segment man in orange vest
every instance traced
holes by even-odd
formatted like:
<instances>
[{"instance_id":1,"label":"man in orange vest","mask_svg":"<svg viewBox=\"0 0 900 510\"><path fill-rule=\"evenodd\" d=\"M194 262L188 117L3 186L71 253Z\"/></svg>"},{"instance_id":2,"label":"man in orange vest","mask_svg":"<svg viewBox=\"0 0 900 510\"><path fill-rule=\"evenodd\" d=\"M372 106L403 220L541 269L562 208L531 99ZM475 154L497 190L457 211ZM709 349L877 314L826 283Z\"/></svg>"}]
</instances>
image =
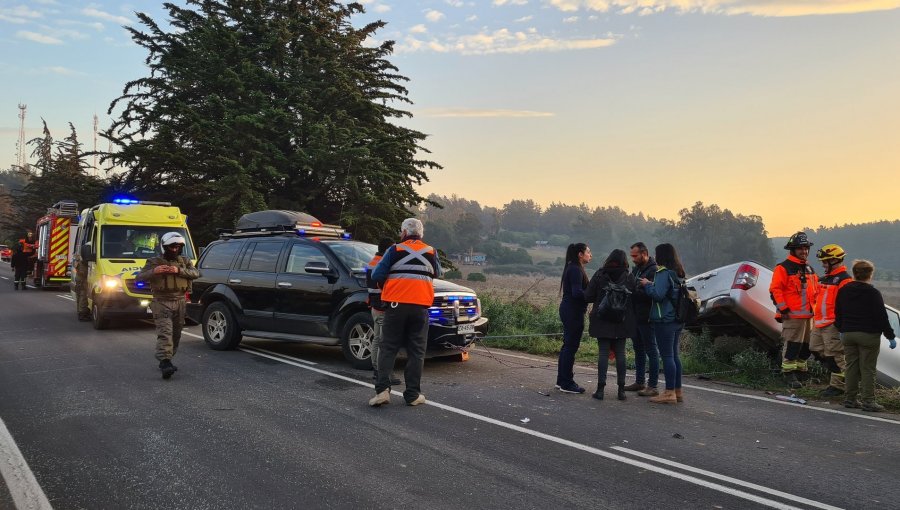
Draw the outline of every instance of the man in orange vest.
<instances>
[{"instance_id":1,"label":"man in orange vest","mask_svg":"<svg viewBox=\"0 0 900 510\"><path fill-rule=\"evenodd\" d=\"M368 291L368 302L373 319L373 336L370 350L373 369L373 379L377 381L377 375L378 371L377 362L380 343L381 343L385 309L381 297L382 290L380 285L372 279L372 273L377 265L383 257L384 252L394 244L392 240L388 238L384 238L379 243L376 253L366 267L366 283ZM392 376L390 379L391 384L400 384L400 380Z\"/></svg>"},{"instance_id":2,"label":"man in orange vest","mask_svg":"<svg viewBox=\"0 0 900 510\"><path fill-rule=\"evenodd\" d=\"M778 264L775 268L769 290L776 307L775 319L782 323L783 354L782 373L786 381L792 389L801 387L800 379L805 379L807 375L807 360L810 355L809 345L811 329L811 320L814 316L813 309L818 288L818 282L815 272L807 263L811 245L805 232L797 232L790 238L785 247L790 253L787 259Z\"/></svg>"},{"instance_id":3,"label":"man in orange vest","mask_svg":"<svg viewBox=\"0 0 900 510\"><path fill-rule=\"evenodd\" d=\"M852 278L844 264L845 252L839 245L829 244L817 251L816 258L822 263L825 274L818 280L819 286L814 309L814 328L811 335L810 348L814 357L831 372L829 384L819 395L825 398L841 395L845 392L844 376L845 362L843 346L839 332L834 324L835 318L835 304L838 292L842 287L851 282Z\"/></svg>"},{"instance_id":4,"label":"man in orange vest","mask_svg":"<svg viewBox=\"0 0 900 510\"><path fill-rule=\"evenodd\" d=\"M420 387L428 336L429 320L429 309L434 299L433 279L441 276L442 272L435 249L423 242L424 227L420 220L408 217L401 225L401 242L392 246L385 251L384 256L372 272L372 279L382 285L381 298L385 307L382 335L378 356L377 379L375 385L376 396L369 400L369 405L378 406L389 403L391 387L390 375L400 348L406 348L407 358L404 376L406 386L403 396L408 405L415 406L426 402Z\"/></svg>"}]
</instances>

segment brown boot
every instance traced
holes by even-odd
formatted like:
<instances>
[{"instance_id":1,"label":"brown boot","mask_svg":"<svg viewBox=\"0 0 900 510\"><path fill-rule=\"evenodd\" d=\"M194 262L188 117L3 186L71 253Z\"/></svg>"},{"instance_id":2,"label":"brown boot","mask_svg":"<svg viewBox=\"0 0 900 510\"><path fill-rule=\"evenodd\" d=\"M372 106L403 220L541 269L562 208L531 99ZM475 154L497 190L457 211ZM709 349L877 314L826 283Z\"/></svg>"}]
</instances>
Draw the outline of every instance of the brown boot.
<instances>
[{"instance_id":1,"label":"brown boot","mask_svg":"<svg viewBox=\"0 0 900 510\"><path fill-rule=\"evenodd\" d=\"M675 392L677 402L683 402L683 393L682 388L677 388L674 390Z\"/></svg>"},{"instance_id":2,"label":"brown boot","mask_svg":"<svg viewBox=\"0 0 900 510\"><path fill-rule=\"evenodd\" d=\"M677 398L674 390L670 390L666 389L660 395L653 397L649 398L649 401L653 403L668 404L673 404L677 403Z\"/></svg>"},{"instance_id":3,"label":"brown boot","mask_svg":"<svg viewBox=\"0 0 900 510\"><path fill-rule=\"evenodd\" d=\"M646 386L644 384L636 383L632 383L632 384L625 386L624 389L626 391L639 391L645 389Z\"/></svg>"}]
</instances>

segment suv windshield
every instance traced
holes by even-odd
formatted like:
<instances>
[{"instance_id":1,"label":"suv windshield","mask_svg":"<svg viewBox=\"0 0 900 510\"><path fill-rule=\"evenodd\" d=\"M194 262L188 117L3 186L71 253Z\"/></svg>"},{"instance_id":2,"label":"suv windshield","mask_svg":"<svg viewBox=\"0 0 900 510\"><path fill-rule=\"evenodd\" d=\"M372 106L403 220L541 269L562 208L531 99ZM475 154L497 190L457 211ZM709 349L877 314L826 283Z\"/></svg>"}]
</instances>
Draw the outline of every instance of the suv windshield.
<instances>
[{"instance_id":1,"label":"suv windshield","mask_svg":"<svg viewBox=\"0 0 900 510\"><path fill-rule=\"evenodd\" d=\"M377 250L377 245L354 241L323 241L333 252L345 266L352 270L363 270L369 262L374 256Z\"/></svg>"},{"instance_id":2,"label":"suv windshield","mask_svg":"<svg viewBox=\"0 0 900 510\"><path fill-rule=\"evenodd\" d=\"M167 232L176 232L182 235L188 241L181 255L194 260L194 256L189 235L184 228L141 226L103 226L101 232L101 245L100 256L104 258L147 258L162 255L159 239Z\"/></svg>"}]
</instances>

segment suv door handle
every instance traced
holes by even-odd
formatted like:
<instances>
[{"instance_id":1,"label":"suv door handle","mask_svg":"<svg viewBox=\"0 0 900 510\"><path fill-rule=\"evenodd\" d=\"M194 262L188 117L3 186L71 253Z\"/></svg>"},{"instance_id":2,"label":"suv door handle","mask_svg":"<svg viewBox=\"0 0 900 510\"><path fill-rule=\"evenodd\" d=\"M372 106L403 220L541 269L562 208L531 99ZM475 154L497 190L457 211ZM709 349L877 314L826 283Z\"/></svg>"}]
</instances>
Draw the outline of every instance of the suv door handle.
<instances>
[{"instance_id":1,"label":"suv door handle","mask_svg":"<svg viewBox=\"0 0 900 510\"><path fill-rule=\"evenodd\" d=\"M278 282L277 285L279 287L292 287L292 284L288 282Z\"/></svg>"},{"instance_id":2,"label":"suv door handle","mask_svg":"<svg viewBox=\"0 0 900 510\"><path fill-rule=\"evenodd\" d=\"M228 282L234 284L238 284L242 283L242 280L238 279L229 279Z\"/></svg>"}]
</instances>

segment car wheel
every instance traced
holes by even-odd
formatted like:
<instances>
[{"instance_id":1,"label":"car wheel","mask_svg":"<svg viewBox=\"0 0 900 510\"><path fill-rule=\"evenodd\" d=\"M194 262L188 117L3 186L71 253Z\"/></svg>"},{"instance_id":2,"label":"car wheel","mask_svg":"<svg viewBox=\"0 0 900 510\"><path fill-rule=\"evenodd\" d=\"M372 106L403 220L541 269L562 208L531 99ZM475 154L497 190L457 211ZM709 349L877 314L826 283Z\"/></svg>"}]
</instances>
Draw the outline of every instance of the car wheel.
<instances>
[{"instance_id":1,"label":"car wheel","mask_svg":"<svg viewBox=\"0 0 900 510\"><path fill-rule=\"evenodd\" d=\"M91 310L93 329L102 330L109 328L109 319L105 315L100 308L97 303L94 303Z\"/></svg>"},{"instance_id":2,"label":"car wheel","mask_svg":"<svg viewBox=\"0 0 900 510\"><path fill-rule=\"evenodd\" d=\"M363 370L372 370L372 343L374 340L374 333L373 320L370 312L357 312L349 318L342 329L341 342L344 356L355 368Z\"/></svg>"},{"instance_id":3,"label":"car wheel","mask_svg":"<svg viewBox=\"0 0 900 510\"><path fill-rule=\"evenodd\" d=\"M207 307L203 315L201 325L205 342L214 350L233 350L240 344L242 337L236 321L227 305L221 302L214 302Z\"/></svg>"}]
</instances>

